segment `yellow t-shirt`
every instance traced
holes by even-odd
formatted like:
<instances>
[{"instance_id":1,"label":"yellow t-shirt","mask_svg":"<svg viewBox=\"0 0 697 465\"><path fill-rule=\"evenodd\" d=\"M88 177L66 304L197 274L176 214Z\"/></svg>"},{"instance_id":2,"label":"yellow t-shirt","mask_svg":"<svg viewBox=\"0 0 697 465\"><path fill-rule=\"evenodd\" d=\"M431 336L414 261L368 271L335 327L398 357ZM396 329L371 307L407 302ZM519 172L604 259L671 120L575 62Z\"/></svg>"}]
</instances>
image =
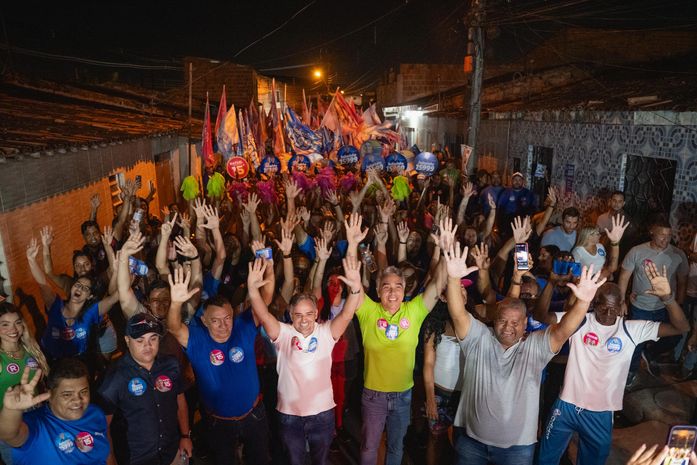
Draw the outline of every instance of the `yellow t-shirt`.
<instances>
[{"instance_id":1,"label":"yellow t-shirt","mask_svg":"<svg viewBox=\"0 0 697 465\"><path fill-rule=\"evenodd\" d=\"M369 389L382 392L402 392L413 387L413 371L415 363L415 354L421 325L428 314L429 310L425 306L421 294L409 302L403 302L397 312L393 315L386 311L379 302L375 302L366 296L356 313L360 324L365 354L364 386Z\"/></svg>"}]
</instances>

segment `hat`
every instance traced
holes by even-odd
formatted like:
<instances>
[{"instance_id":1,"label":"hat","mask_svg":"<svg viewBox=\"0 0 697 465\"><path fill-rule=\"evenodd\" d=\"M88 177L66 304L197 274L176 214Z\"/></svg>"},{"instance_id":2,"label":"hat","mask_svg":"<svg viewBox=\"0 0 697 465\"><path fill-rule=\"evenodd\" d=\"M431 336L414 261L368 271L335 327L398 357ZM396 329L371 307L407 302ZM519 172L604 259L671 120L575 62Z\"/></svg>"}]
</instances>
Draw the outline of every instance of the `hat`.
<instances>
[{"instance_id":1,"label":"hat","mask_svg":"<svg viewBox=\"0 0 697 465\"><path fill-rule=\"evenodd\" d=\"M160 336L164 335L164 325L155 317L148 313L138 313L129 318L126 327L126 335L133 339L137 339L149 333L155 333Z\"/></svg>"},{"instance_id":2,"label":"hat","mask_svg":"<svg viewBox=\"0 0 697 465\"><path fill-rule=\"evenodd\" d=\"M511 177L512 178L518 176L519 176L524 179L524 177L522 173L520 172L514 172Z\"/></svg>"}]
</instances>

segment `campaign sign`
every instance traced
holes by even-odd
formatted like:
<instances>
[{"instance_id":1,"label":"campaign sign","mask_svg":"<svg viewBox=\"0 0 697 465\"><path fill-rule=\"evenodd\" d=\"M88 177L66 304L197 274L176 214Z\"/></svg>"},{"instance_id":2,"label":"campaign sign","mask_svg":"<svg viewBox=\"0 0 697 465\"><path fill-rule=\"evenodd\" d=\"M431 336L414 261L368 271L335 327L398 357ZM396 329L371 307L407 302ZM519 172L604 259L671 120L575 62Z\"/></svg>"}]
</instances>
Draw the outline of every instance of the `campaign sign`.
<instances>
[{"instance_id":1,"label":"campaign sign","mask_svg":"<svg viewBox=\"0 0 697 465\"><path fill-rule=\"evenodd\" d=\"M234 179L242 179L246 177L249 173L249 165L243 157L235 156L229 159L226 165L226 170L229 175Z\"/></svg>"},{"instance_id":2,"label":"campaign sign","mask_svg":"<svg viewBox=\"0 0 697 465\"><path fill-rule=\"evenodd\" d=\"M361 145L360 152L361 158L364 158L372 154L376 154L382 156L382 145L376 140L367 140Z\"/></svg>"},{"instance_id":3,"label":"campaign sign","mask_svg":"<svg viewBox=\"0 0 697 465\"><path fill-rule=\"evenodd\" d=\"M353 164L358 162L360 155L360 153L356 147L349 145L345 145L340 148L337 152L337 159L339 164L343 166Z\"/></svg>"},{"instance_id":4,"label":"campaign sign","mask_svg":"<svg viewBox=\"0 0 697 465\"><path fill-rule=\"evenodd\" d=\"M395 174L399 174L407 169L407 161L405 157L401 154L396 152L391 152L385 159L385 168L388 173Z\"/></svg>"},{"instance_id":5,"label":"campaign sign","mask_svg":"<svg viewBox=\"0 0 697 465\"><path fill-rule=\"evenodd\" d=\"M384 160L380 152L377 153L370 153L363 157L361 165L361 171L365 172L371 170L384 171Z\"/></svg>"},{"instance_id":6,"label":"campaign sign","mask_svg":"<svg viewBox=\"0 0 697 465\"><path fill-rule=\"evenodd\" d=\"M271 177L275 175L281 171L281 164L278 158L270 155L263 158L260 163L258 170L261 174Z\"/></svg>"},{"instance_id":7,"label":"campaign sign","mask_svg":"<svg viewBox=\"0 0 697 465\"><path fill-rule=\"evenodd\" d=\"M291 157L288 163L288 171L292 173L297 171L300 172L308 172L310 167L312 163L308 157L304 155L298 155L296 154Z\"/></svg>"},{"instance_id":8,"label":"campaign sign","mask_svg":"<svg viewBox=\"0 0 697 465\"><path fill-rule=\"evenodd\" d=\"M426 176L430 176L436 172L439 166L439 163L437 158L433 153L429 152L422 152L415 156L414 163L414 168L419 174L423 174Z\"/></svg>"}]
</instances>

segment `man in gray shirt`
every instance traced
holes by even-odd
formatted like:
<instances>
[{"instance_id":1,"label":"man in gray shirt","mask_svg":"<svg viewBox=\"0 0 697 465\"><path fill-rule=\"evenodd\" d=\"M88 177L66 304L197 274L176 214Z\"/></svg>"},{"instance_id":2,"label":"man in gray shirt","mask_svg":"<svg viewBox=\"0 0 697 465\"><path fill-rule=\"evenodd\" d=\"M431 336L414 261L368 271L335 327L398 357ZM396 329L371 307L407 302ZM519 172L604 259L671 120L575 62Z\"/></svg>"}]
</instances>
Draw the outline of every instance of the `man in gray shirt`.
<instances>
[{"instance_id":1,"label":"man in gray shirt","mask_svg":"<svg viewBox=\"0 0 697 465\"><path fill-rule=\"evenodd\" d=\"M578 224L579 222L580 212L574 207L567 207L562 213L562 224L551 229L545 232L541 241L541 246L552 245L559 247L559 250L570 252L572 251L576 242Z\"/></svg>"},{"instance_id":2,"label":"man in gray shirt","mask_svg":"<svg viewBox=\"0 0 697 465\"><path fill-rule=\"evenodd\" d=\"M649 279L644 271L644 262L648 261L653 262L659 271L666 269L671 288L676 290L675 297L680 305L684 300L689 266L685 253L680 249L670 244L671 236L671 225L664 219L659 219L652 224L650 229L651 241L633 247L627 254L622 263L618 284L624 298L627 294L630 277L632 277L632 287L629 299L629 312L631 319L665 322L669 321L664 302L652 295L644 293L652 288ZM632 388L636 382L636 375L640 362L640 356L644 357L650 374L658 377L658 367L654 359L655 355L666 350L676 343L676 338L663 338L663 339L653 346L649 352L644 351L646 345L640 344L636 347L627 383L627 388ZM626 313L626 306L623 300L623 305Z\"/></svg>"},{"instance_id":3,"label":"man in gray shirt","mask_svg":"<svg viewBox=\"0 0 697 465\"><path fill-rule=\"evenodd\" d=\"M578 284L568 283L576 298L575 302L559 323L550 325L547 329L534 332L524 339L526 324L526 307L521 299L507 298L499 302L493 328L488 328L466 311L463 296L460 290L460 280L474 271L477 267L468 267L466 261L469 250L460 251L458 243L445 252L448 275L447 299L449 312L465 358L463 370L463 387L455 422L455 448L458 456L457 465L484 465L491 463L498 465L532 465L535 444L537 439L539 393L543 368L581 324L598 287L606 281L598 274L591 276L592 271L584 268Z\"/></svg>"}]
</instances>

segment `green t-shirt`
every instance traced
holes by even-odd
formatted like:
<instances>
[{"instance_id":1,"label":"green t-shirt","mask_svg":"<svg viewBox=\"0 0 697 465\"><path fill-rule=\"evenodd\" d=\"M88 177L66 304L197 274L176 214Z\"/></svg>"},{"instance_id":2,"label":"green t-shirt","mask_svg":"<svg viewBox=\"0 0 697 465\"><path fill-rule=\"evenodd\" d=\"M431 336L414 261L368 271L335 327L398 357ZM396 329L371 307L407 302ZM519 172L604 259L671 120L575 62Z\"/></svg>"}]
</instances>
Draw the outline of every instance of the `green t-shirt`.
<instances>
[{"instance_id":1,"label":"green t-shirt","mask_svg":"<svg viewBox=\"0 0 697 465\"><path fill-rule=\"evenodd\" d=\"M393 315L386 311L379 302L375 302L366 296L356 313L359 321L362 334L365 356L364 386L369 389L382 392L402 392L413 387L413 371L415 363L415 353L418 342L420 327L429 311L425 306L421 294L409 302L403 302L397 312Z\"/></svg>"},{"instance_id":2,"label":"green t-shirt","mask_svg":"<svg viewBox=\"0 0 697 465\"><path fill-rule=\"evenodd\" d=\"M0 352L0 410L3 406L4 394L9 387L20 385L22 374L26 366L35 369L39 367L37 361L25 351L25 355L19 359L15 359L4 353Z\"/></svg>"}]
</instances>

